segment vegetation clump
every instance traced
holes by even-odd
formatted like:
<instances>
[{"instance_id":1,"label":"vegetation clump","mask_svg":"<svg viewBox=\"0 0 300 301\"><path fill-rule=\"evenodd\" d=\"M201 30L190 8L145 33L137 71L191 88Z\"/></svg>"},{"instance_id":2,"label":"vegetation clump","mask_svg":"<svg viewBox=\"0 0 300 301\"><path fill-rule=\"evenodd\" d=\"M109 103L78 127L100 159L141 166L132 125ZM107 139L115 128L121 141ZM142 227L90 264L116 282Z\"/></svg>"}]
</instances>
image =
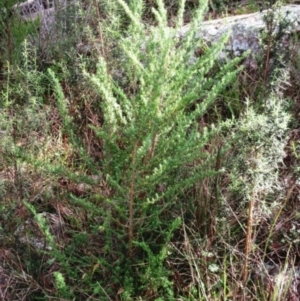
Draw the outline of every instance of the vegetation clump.
<instances>
[{"instance_id":1,"label":"vegetation clump","mask_svg":"<svg viewBox=\"0 0 300 301\"><path fill-rule=\"evenodd\" d=\"M0 296L4 300L286 300L300 293L295 291L295 267L299 261L297 231L299 174L298 135L299 96L292 84L298 70L295 64L291 67L288 61L281 61L280 70L270 68L267 58L255 78L243 81L247 74L240 57L221 63L216 59L226 43L227 37L211 47L203 47L203 41L197 37L197 30L212 7L212 1L155 1L132 0L102 1L91 0L55 14L56 42L47 41L47 50L34 43L39 37L38 22L17 26L9 12L18 1L8 0L0 8L6 13L1 16L0 36L3 53L0 64L0 154ZM186 22L188 7L190 30L183 38L175 34ZM282 273L294 284L285 290L276 276ZM204 49L192 65L190 58L199 49ZM248 94L249 83L257 88L256 93ZM293 54L292 60L299 62L299 54ZM272 275L272 268L277 268L278 274ZM72 36L65 35L72 27Z\"/></svg>"}]
</instances>

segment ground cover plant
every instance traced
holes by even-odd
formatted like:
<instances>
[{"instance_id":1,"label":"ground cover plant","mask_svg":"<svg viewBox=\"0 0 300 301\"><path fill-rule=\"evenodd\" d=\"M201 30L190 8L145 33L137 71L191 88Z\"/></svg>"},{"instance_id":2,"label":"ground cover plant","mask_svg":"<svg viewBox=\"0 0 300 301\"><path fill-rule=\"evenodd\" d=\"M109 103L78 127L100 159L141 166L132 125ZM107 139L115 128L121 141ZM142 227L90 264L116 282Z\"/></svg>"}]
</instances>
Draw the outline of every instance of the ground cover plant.
<instances>
[{"instance_id":1,"label":"ground cover plant","mask_svg":"<svg viewBox=\"0 0 300 301\"><path fill-rule=\"evenodd\" d=\"M232 58L221 64L217 58L227 38L210 47L196 37L196 31L208 14L227 5L226 1L110 1L91 0L60 11L55 24L56 40L46 48L39 46L37 23L15 23L13 8L17 1L2 2L1 47L5 55L1 58L0 133L0 299L7 300L296 300L300 295L297 279L299 256L298 226L299 212L299 58L297 36L293 36L289 55L279 57L270 49L277 49L281 33L274 34L268 25L261 41L265 44L265 53L254 77L243 65L243 57ZM176 36L177 30L188 20L192 28L184 38ZM191 64L191 54L200 50L196 63ZM270 15L274 16L277 6L273 6Z\"/></svg>"}]
</instances>

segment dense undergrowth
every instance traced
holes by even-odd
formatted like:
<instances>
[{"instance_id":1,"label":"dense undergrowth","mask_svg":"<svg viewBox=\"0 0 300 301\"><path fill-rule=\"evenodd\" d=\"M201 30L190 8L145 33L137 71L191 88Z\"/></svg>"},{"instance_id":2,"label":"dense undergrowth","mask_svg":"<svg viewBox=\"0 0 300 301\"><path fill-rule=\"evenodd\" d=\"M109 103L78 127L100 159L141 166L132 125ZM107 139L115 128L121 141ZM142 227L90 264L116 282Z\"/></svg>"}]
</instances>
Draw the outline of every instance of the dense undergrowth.
<instances>
[{"instance_id":1,"label":"dense undergrowth","mask_svg":"<svg viewBox=\"0 0 300 301\"><path fill-rule=\"evenodd\" d=\"M296 300L299 257L298 225L299 221L299 85L300 61L297 36L292 36L288 55L282 56L270 51L279 45L281 31L275 37L267 28L262 37L266 53L258 58L259 66L254 72L243 66L244 58L232 58L223 64L217 59L227 37L210 48L196 37L196 31L208 14L227 5L226 1L202 1L114 1L84 1L82 6L72 5L58 13L53 39L41 37L37 23L23 23L10 12L16 1L9 0L2 3L1 38L0 155L0 299L11 300ZM176 32L188 19L192 28L184 38L177 37ZM191 54L200 53L195 63L190 63Z\"/></svg>"}]
</instances>

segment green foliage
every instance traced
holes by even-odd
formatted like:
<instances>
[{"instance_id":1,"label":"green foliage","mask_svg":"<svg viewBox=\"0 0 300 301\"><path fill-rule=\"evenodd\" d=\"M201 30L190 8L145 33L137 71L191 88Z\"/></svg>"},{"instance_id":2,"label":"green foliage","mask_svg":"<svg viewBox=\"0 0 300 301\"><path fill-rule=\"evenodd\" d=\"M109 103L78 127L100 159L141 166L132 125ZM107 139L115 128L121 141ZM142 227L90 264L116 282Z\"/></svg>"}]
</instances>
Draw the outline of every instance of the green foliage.
<instances>
[{"instance_id":1,"label":"green foliage","mask_svg":"<svg viewBox=\"0 0 300 301\"><path fill-rule=\"evenodd\" d=\"M5 65L7 61L11 66L20 63L22 44L27 37L36 35L37 33L38 24L39 20L35 22L23 22L15 11L14 5L16 5L20 2L17 0L10 0L6 1L1 1L0 6L0 35L1 39L0 46L1 53L2 53L0 62Z\"/></svg>"},{"instance_id":2,"label":"green foliage","mask_svg":"<svg viewBox=\"0 0 300 301\"><path fill-rule=\"evenodd\" d=\"M143 275L141 279L141 288L145 290L150 290L157 295L161 297L155 300L161 300L162 296L168 297L168 300L175 300L174 296L173 287L173 283L169 279L170 273L164 265L165 261L168 256L168 248L166 243L159 252L156 256L144 241L135 243L135 244L141 248L146 252L148 260L148 265L145 270L141 275ZM172 222L168 231L165 235L165 240L167 244L171 240L173 232L178 229L182 221L178 218Z\"/></svg>"},{"instance_id":3,"label":"green foliage","mask_svg":"<svg viewBox=\"0 0 300 301\"><path fill-rule=\"evenodd\" d=\"M241 59L237 58L225 64L217 59L228 37L208 48L196 34L212 1L201 1L191 17L190 29L185 36L178 36L179 28L186 23L186 5L196 6L196 1L111 1L89 2L91 17L87 26L84 10L74 5L58 12L56 28L58 40L45 52L47 71L43 71L42 55L25 40L20 47L18 61L23 65L9 64L1 93L0 132L0 199L1 244L14 245L15 228L24 223L28 225L27 233L33 235L31 219L51 248L36 251L28 245L26 251L30 255L17 251L17 260L11 265L17 293L24 287L31 294L28 300L48 299L71 300L191 300L230 299L239 286L240 261L250 254L240 250L240 242L244 240L244 219L249 213L244 208L254 199L254 218L248 226L271 217L279 202L279 171L285 155L290 117L284 98L278 88L284 80L274 83L274 92L255 103L250 100L243 104L240 92L231 85L236 79ZM43 212L54 212L62 225L57 234L43 216ZM79 55L75 47L80 38L89 40L88 51ZM293 156L298 159L298 142L291 145ZM218 106L231 110L231 120ZM216 100L219 96L229 100L220 105ZM197 58L192 54L200 49L202 54ZM152 17L145 20L151 11Z\"/></svg>"},{"instance_id":4,"label":"green foliage","mask_svg":"<svg viewBox=\"0 0 300 301\"><path fill-rule=\"evenodd\" d=\"M220 51L221 44L211 50L194 65L187 65L191 49L196 49L199 44L194 38L196 26L201 19L202 11L194 24L194 28L177 48L178 41L175 37L176 29L167 27L164 11L161 5L161 10L155 12L159 26L151 29L145 43L143 23L134 16L129 14L132 19L129 37L119 43L124 55L123 64L124 76L129 82L126 91L117 84L109 74L106 62L101 57L98 66L96 75L91 75L90 79L103 98L102 106L105 122L101 130L95 128L99 137L104 140L105 166L105 172L115 189L129 185L120 185L120 181L128 181L134 171L146 167L147 173L142 177L138 176L136 181L140 181L145 178L150 192L159 181L164 182L170 173L189 162L199 155L199 151L211 136L210 130L204 128L199 131L195 124L196 120L204 114L217 94L231 81L235 72L226 72L229 66L225 66L219 76L221 80L214 86L212 80L204 78L213 65L213 58ZM124 177L123 171L128 171L129 175ZM128 193L119 191L124 197ZM183 22L178 19L178 25ZM124 7L128 7L120 1ZM230 66L234 65L233 61Z\"/></svg>"},{"instance_id":5,"label":"green foliage","mask_svg":"<svg viewBox=\"0 0 300 301\"><path fill-rule=\"evenodd\" d=\"M63 293L65 293L66 289L66 285L64 277L60 272L54 272L54 275L57 289Z\"/></svg>"},{"instance_id":6,"label":"green foliage","mask_svg":"<svg viewBox=\"0 0 300 301\"><path fill-rule=\"evenodd\" d=\"M278 79L274 86L276 88L266 100L261 113L255 112L254 108L248 104L245 112L237 122L229 140L234 146L234 148L239 150L235 155L230 169L231 181L231 189L237 192L246 200L250 200L252 196L252 191L258 192L261 198L274 191L278 185L278 174L279 164L282 163L285 156L285 149L288 137L287 132L289 127L290 115L286 111L286 103L282 98L282 94L279 90L279 79L282 83L286 83L286 78Z\"/></svg>"},{"instance_id":7,"label":"green foliage","mask_svg":"<svg viewBox=\"0 0 300 301\"><path fill-rule=\"evenodd\" d=\"M168 242L160 237L168 230L172 212L181 208L180 197L198 181L215 174L215 170L211 169L209 154L204 151L205 146L222 128L222 124L200 129L197 121L205 114L218 94L234 79L237 69L233 70L238 59L232 61L226 65L212 78L207 78L208 73L212 71L216 57L223 46L226 39L210 49L194 64L190 64L190 55L202 44L196 37L197 28L201 24L207 5L206 1L201 2L191 25L191 29L184 38L179 38L176 33L183 23L183 13L184 1L181 1L175 29L168 27L166 11L162 1L158 1L158 8L153 10L157 23L156 27L146 27L142 20L142 1L137 2L133 11L125 2L120 0L119 4L125 11L130 21L122 39L118 40L117 50L120 60L115 62L112 70L105 57L100 57L96 74L85 73L86 77L101 97L100 105L102 109L104 123L99 127L91 126L98 138L103 141L103 159L101 163L103 176L109 187L108 201L111 205L111 213L119 222L128 224L111 232L112 222L103 228L109 242L113 240L122 240L123 247L118 247L119 251L111 249L110 252L126 252L131 260L130 273L142 275L143 271L135 269L132 265L137 259L140 265L145 253L150 263L146 273L156 275L153 281L164 280L154 284L154 295L171 297L170 289L165 272L161 265L165 258L161 255ZM135 277L135 289L144 287L143 280ZM118 81L114 78L115 69L121 74L122 80ZM165 293L160 292L157 288L165 282ZM123 260L121 256L119 263L124 271ZM106 31L112 31L116 29L114 25ZM127 294L133 289L124 289ZM159 260L159 265L152 263ZM109 249L114 247L108 243ZM157 273L162 273L158 278ZM197 160L198 164L192 164Z\"/></svg>"}]
</instances>

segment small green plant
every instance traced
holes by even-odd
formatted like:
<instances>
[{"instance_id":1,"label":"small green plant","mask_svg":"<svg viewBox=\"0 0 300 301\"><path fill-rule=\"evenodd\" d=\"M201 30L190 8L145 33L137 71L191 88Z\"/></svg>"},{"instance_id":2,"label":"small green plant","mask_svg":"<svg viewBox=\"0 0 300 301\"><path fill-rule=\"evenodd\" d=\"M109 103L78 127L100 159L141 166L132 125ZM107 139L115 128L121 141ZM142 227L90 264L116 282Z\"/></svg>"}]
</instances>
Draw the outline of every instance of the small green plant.
<instances>
[{"instance_id":1,"label":"small green plant","mask_svg":"<svg viewBox=\"0 0 300 301\"><path fill-rule=\"evenodd\" d=\"M64 277L60 272L54 272L53 274L55 278L55 281L56 287L58 290L59 291L63 294L67 293L66 292L66 285Z\"/></svg>"},{"instance_id":2,"label":"small green plant","mask_svg":"<svg viewBox=\"0 0 300 301\"><path fill-rule=\"evenodd\" d=\"M263 20L265 24L265 30L261 34L260 39L262 44L264 48L264 54L261 59L263 60L264 64L263 81L265 85L267 84L269 85L277 79L279 75L276 71L281 70L285 65L288 60L288 55L287 51L283 51L283 44L288 43L287 36L289 29L292 25L291 21L287 17L289 13L288 10L284 16L280 11L283 5L283 1L270 1L266 3L266 7L267 11L263 17Z\"/></svg>"},{"instance_id":3,"label":"small green plant","mask_svg":"<svg viewBox=\"0 0 300 301\"><path fill-rule=\"evenodd\" d=\"M205 145L223 128L222 124L210 127L199 128L198 121L208 110L216 97L235 77L237 70L233 70L239 59L234 60L222 67L219 72L210 78L205 77L215 66L215 59L225 42L225 38L210 49L192 65L189 57L202 43L196 37L197 29L203 18L208 2L202 0L191 24L191 29L184 38L177 37L177 32L183 23L184 1L181 0L174 29L168 26L167 13L162 0L157 2L158 9L153 11L157 23L156 27L146 27L142 20L143 1L134 1L135 5L129 7L124 1L118 0L119 5L126 13L130 23L115 47L120 59L115 61L113 68L104 56L99 58L96 74L85 73L87 79L101 96L101 105L104 121L102 127L91 126L98 138L102 140L103 150L103 159L101 163L102 175L107 184L109 192L106 197L110 205L110 215L117 216L117 222L121 224L109 240L122 239L123 251L127 252L128 260L126 264L133 274L141 275L146 270L140 267L144 257L158 258L168 242L162 239L169 226L173 211L180 210L180 199L196 182L216 174L216 170L210 168L209 154L204 151ZM154 290L154 296L171 297L170 293ZM151 264L146 273L155 273ZM114 220L104 229L113 228ZM115 79L115 69L121 74ZM138 259L140 268L134 268ZM111 30L116 30L112 25Z\"/></svg>"},{"instance_id":4,"label":"small green plant","mask_svg":"<svg viewBox=\"0 0 300 301\"><path fill-rule=\"evenodd\" d=\"M7 65L7 61L11 67L16 65L20 63L22 44L26 38L36 36L38 26L38 22L29 22L27 23L22 21L15 12L14 6L21 2L18 0L10 0L6 1L1 1L0 6L0 38L1 36L0 48L2 55L1 54L0 64L3 64L3 67Z\"/></svg>"}]
</instances>

